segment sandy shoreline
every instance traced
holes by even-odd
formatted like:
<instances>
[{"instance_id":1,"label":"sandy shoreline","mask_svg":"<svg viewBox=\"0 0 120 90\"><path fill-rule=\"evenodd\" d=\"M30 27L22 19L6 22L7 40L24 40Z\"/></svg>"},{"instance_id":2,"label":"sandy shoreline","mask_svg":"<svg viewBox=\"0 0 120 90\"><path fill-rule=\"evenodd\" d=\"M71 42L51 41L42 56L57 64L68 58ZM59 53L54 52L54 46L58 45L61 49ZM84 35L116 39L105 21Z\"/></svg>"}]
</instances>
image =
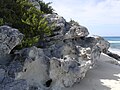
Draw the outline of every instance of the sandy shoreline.
<instances>
[{"instance_id":1,"label":"sandy shoreline","mask_svg":"<svg viewBox=\"0 0 120 90\"><path fill-rule=\"evenodd\" d=\"M119 55L120 55L120 49L117 49L109 48L109 52L110 51Z\"/></svg>"},{"instance_id":2,"label":"sandy shoreline","mask_svg":"<svg viewBox=\"0 0 120 90\"><path fill-rule=\"evenodd\" d=\"M104 54L102 54L100 58L97 63L97 64L93 69L88 71L85 78L79 83L70 88L64 89L62 90L120 90L120 62L119 62L112 58Z\"/></svg>"}]
</instances>

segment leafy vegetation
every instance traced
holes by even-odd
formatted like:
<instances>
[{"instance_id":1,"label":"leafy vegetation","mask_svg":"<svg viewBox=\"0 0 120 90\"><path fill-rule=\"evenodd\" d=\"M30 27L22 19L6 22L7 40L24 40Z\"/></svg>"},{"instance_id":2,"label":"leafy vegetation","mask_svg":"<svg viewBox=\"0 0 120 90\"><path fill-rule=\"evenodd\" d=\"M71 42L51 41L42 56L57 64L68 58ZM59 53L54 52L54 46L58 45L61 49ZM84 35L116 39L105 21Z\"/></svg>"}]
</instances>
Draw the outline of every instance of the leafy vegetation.
<instances>
[{"instance_id":1,"label":"leafy vegetation","mask_svg":"<svg viewBox=\"0 0 120 90\"><path fill-rule=\"evenodd\" d=\"M50 7L51 2L45 3L44 1L40 0L35 0L38 4L39 9L42 11L44 11L44 13L48 14L52 14L54 10L51 6Z\"/></svg>"},{"instance_id":2,"label":"leafy vegetation","mask_svg":"<svg viewBox=\"0 0 120 90\"><path fill-rule=\"evenodd\" d=\"M70 24L74 24L79 26L79 23L71 19L69 22Z\"/></svg>"},{"instance_id":3,"label":"leafy vegetation","mask_svg":"<svg viewBox=\"0 0 120 90\"><path fill-rule=\"evenodd\" d=\"M47 5L45 2L37 0L35 1L39 2L39 4L41 8L39 9L37 9L35 4L34 4L28 0L0 0L0 25L4 25L5 24L18 29L22 33L25 35L21 45L20 45L15 48L19 48L20 49L24 47L29 47L35 45L38 41L43 40L44 40L44 36L46 35L50 35L52 31L52 25L50 26L48 26L48 22L47 21L43 16L43 14L53 13L53 10L51 6L48 5L51 3L47 3Z\"/></svg>"}]
</instances>

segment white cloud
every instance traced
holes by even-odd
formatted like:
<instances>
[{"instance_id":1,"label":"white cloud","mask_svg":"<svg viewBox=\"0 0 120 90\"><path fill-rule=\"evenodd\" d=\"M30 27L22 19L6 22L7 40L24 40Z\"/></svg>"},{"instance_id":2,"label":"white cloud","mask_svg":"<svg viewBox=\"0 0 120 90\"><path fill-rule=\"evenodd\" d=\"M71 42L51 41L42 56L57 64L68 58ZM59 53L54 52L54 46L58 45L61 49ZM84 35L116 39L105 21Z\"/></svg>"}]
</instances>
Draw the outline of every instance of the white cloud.
<instances>
[{"instance_id":1,"label":"white cloud","mask_svg":"<svg viewBox=\"0 0 120 90\"><path fill-rule=\"evenodd\" d=\"M85 24L120 24L120 0L46 0L44 1L51 2L49 1L53 2L52 5L54 9L55 7L56 12L60 15L67 19L68 20L72 19L71 18L78 21L79 22Z\"/></svg>"}]
</instances>

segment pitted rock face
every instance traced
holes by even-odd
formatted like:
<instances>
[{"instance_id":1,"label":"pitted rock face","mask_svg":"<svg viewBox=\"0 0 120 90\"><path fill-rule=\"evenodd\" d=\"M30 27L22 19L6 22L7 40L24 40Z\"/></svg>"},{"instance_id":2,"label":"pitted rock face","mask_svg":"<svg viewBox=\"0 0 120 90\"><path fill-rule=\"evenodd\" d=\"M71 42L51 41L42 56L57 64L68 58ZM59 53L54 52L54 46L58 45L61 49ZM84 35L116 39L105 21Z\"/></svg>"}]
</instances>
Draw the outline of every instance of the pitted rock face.
<instances>
[{"instance_id":1,"label":"pitted rock face","mask_svg":"<svg viewBox=\"0 0 120 90\"><path fill-rule=\"evenodd\" d=\"M54 34L60 33L59 34L61 33L62 34L65 32L66 28L65 29L66 21L63 17L62 17L56 14L48 14L43 16L47 19L49 25L50 23L50 25L53 24L54 26Z\"/></svg>"},{"instance_id":2,"label":"pitted rock face","mask_svg":"<svg viewBox=\"0 0 120 90\"><path fill-rule=\"evenodd\" d=\"M56 27L57 26L60 26L60 28L62 24L65 24L66 22L64 18L56 14L48 14L44 15L48 21L50 23L54 23ZM63 26L64 26L65 25L63 25Z\"/></svg>"},{"instance_id":3,"label":"pitted rock face","mask_svg":"<svg viewBox=\"0 0 120 90\"><path fill-rule=\"evenodd\" d=\"M110 43L106 40L103 38L99 36L93 36L97 41L97 46L100 47L101 51L105 53L107 52L110 46Z\"/></svg>"},{"instance_id":4,"label":"pitted rock face","mask_svg":"<svg viewBox=\"0 0 120 90\"><path fill-rule=\"evenodd\" d=\"M62 17L56 14L46 14L48 15L44 15L47 20L49 24L47 25L51 24L49 25L53 24L54 25L53 34L50 36L46 37L46 41L48 46L49 46L56 43L58 40L58 42L63 40L66 39L73 39L83 37L85 37L89 35L88 29L85 27L80 25L74 21L72 22L66 22L66 20Z\"/></svg>"},{"instance_id":5,"label":"pitted rock face","mask_svg":"<svg viewBox=\"0 0 120 90\"><path fill-rule=\"evenodd\" d=\"M47 46L48 45L49 46L55 44L57 40L58 41L63 40L63 37L66 32L67 28L66 30L66 20L62 17L56 14L48 14L43 16L47 19L48 23L48 25L51 25L49 26L53 25L53 31L52 35L48 36L45 38Z\"/></svg>"},{"instance_id":6,"label":"pitted rock face","mask_svg":"<svg viewBox=\"0 0 120 90\"><path fill-rule=\"evenodd\" d=\"M45 56L43 50L39 48L35 47L32 47L24 50L28 50L23 52L27 52L25 55L26 55L25 58L24 67L23 65L23 70L20 72L18 72L18 76L16 76L16 79L25 79L29 85L38 85L42 87L46 87L44 85L47 80L49 80L48 71L49 69L48 68L49 64L46 62L48 62L45 58ZM24 51L20 51L22 52Z\"/></svg>"},{"instance_id":7,"label":"pitted rock face","mask_svg":"<svg viewBox=\"0 0 120 90\"><path fill-rule=\"evenodd\" d=\"M48 25L51 25L52 22L55 26L55 27L53 31L53 35L45 37L46 43L46 47L42 49L34 46L29 48L24 49L18 52L20 56L24 58L24 62L20 63L20 61L17 63L16 61L10 64L8 67L11 67L9 71L10 75L14 75L14 77L16 80L9 85L7 86L12 86L12 88L18 89L17 87L21 87L23 85L25 89L27 84L31 86L30 89L36 89L40 88L40 90L61 90L66 87L71 87L76 83L81 81L85 76L87 71L93 67L99 58L101 53L102 52L107 51L109 47L109 43L101 37L95 36L97 37L87 37L89 33L86 27L82 26L75 22L66 22L64 18L56 14L48 14L43 16L48 20ZM1 27L0 28L0 55L7 54L9 54L11 50L14 47L22 40L22 36L23 36L18 30L11 28L7 26L3 26ZM21 82L16 85L18 86L13 85L20 80L25 80L25 87ZM3 80L5 71L1 69L1 74L0 72L1 77L0 79ZM11 88L6 86L5 88L10 89L8 88ZM17 65L12 65L15 64Z\"/></svg>"},{"instance_id":8,"label":"pitted rock face","mask_svg":"<svg viewBox=\"0 0 120 90\"><path fill-rule=\"evenodd\" d=\"M97 43L96 39L87 37L83 39L79 38L78 40L70 39L65 40L63 44L59 47L61 48L56 48L57 44L53 46L50 47L50 51L52 49L53 53L52 51L51 57L57 57L50 60L50 68L49 73L50 71L50 77L52 80L53 81L52 90L58 90L63 87L71 87L74 83L79 82L80 82L81 79L85 77L86 72L95 65L96 61L99 59L100 55L100 48L96 45ZM60 56L56 56L57 54L53 52L60 52ZM56 88L60 87L59 88L59 89ZM88 41L90 42L87 42Z\"/></svg>"},{"instance_id":9,"label":"pitted rock face","mask_svg":"<svg viewBox=\"0 0 120 90\"><path fill-rule=\"evenodd\" d=\"M0 56L4 55L9 54L12 49L21 42L22 38L23 38L23 34L21 33L16 29L12 28L8 26L1 26L0 29Z\"/></svg>"},{"instance_id":10,"label":"pitted rock face","mask_svg":"<svg viewBox=\"0 0 120 90\"><path fill-rule=\"evenodd\" d=\"M85 37L89 35L88 29L86 27L82 26L75 22L71 22L70 24L70 28L68 32L67 32L64 37L65 39L69 39L72 38L70 39L74 38Z\"/></svg>"}]
</instances>

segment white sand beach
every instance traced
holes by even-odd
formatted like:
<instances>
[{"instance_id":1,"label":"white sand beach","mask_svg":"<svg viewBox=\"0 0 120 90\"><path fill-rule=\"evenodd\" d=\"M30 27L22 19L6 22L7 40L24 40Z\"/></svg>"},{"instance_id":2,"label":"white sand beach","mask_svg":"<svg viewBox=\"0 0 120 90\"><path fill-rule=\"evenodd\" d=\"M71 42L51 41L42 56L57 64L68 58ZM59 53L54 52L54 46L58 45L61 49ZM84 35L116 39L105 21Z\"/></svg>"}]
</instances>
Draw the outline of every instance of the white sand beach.
<instances>
[{"instance_id":1,"label":"white sand beach","mask_svg":"<svg viewBox=\"0 0 120 90\"><path fill-rule=\"evenodd\" d=\"M119 55L120 55L120 49L110 48L109 47L109 51L110 51Z\"/></svg>"},{"instance_id":2,"label":"white sand beach","mask_svg":"<svg viewBox=\"0 0 120 90\"><path fill-rule=\"evenodd\" d=\"M87 72L86 76L83 80L82 79L80 83L74 85L73 87L65 89L63 90L120 90L120 62L104 54L102 54L95 67Z\"/></svg>"}]
</instances>

